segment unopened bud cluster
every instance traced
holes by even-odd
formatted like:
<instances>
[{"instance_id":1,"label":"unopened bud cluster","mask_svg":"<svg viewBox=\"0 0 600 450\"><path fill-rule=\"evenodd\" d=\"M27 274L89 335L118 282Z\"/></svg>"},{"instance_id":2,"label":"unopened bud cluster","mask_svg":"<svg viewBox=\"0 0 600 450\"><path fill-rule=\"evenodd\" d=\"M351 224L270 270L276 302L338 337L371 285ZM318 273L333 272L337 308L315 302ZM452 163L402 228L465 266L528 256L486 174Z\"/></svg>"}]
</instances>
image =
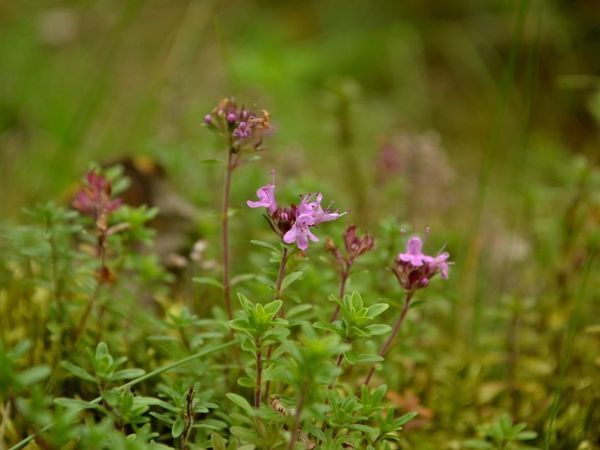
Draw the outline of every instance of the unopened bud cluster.
<instances>
[{"instance_id":1,"label":"unopened bud cluster","mask_svg":"<svg viewBox=\"0 0 600 450\"><path fill-rule=\"evenodd\" d=\"M210 114L205 115L204 120L205 124L210 128L226 137L230 145L230 150L236 152L245 149L249 149L258 150L265 135L270 132L270 114L264 110L257 112L238 105L233 98L223 98Z\"/></svg>"}]
</instances>

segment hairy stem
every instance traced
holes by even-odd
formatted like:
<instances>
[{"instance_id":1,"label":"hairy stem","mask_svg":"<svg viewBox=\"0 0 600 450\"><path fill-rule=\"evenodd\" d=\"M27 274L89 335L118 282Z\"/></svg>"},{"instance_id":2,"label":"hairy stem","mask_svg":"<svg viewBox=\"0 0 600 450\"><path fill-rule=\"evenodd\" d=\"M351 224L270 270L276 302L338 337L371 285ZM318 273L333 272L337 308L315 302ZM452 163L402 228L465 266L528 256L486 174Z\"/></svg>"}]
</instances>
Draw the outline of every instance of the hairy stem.
<instances>
[{"instance_id":1,"label":"hairy stem","mask_svg":"<svg viewBox=\"0 0 600 450\"><path fill-rule=\"evenodd\" d=\"M393 327L392 332L379 351L378 355L382 357L386 354L389 349L399 330L404 320L409 309L411 300L414 293L413 291L406 293L405 301L399 317ZM373 365L370 370L364 382L364 385L368 385L375 371L375 365Z\"/></svg>"},{"instance_id":2,"label":"hairy stem","mask_svg":"<svg viewBox=\"0 0 600 450\"><path fill-rule=\"evenodd\" d=\"M230 196L232 174L235 167L233 160L233 153L230 148L228 155L228 158L223 195L222 222L222 243L223 279L224 301L229 320L233 320L233 314L231 302L230 285L230 272L229 249L229 228L228 223Z\"/></svg>"},{"instance_id":3,"label":"hairy stem","mask_svg":"<svg viewBox=\"0 0 600 450\"><path fill-rule=\"evenodd\" d=\"M340 282L339 293L339 297L340 301L343 301L345 293L347 281L349 276L350 270L350 266L342 269L341 273ZM337 318L339 314L341 306L338 304L329 322L334 322Z\"/></svg>"},{"instance_id":4,"label":"hairy stem","mask_svg":"<svg viewBox=\"0 0 600 450\"><path fill-rule=\"evenodd\" d=\"M181 450L187 450L188 444L192 429L194 421L193 405L195 393L193 386L188 389L186 396L186 402L184 414L184 422L185 424L180 443Z\"/></svg>"},{"instance_id":5,"label":"hairy stem","mask_svg":"<svg viewBox=\"0 0 600 450\"><path fill-rule=\"evenodd\" d=\"M261 404L262 375L263 367L262 352L260 338L257 338L256 341L257 352L256 353L256 373L255 388L254 407L259 408Z\"/></svg>"},{"instance_id":6,"label":"hairy stem","mask_svg":"<svg viewBox=\"0 0 600 450\"><path fill-rule=\"evenodd\" d=\"M274 300L280 300L283 295L283 291L282 284L285 277L286 268L288 257L288 248L284 246L280 263L276 282L275 287L274 296ZM272 355L273 350L273 346L271 344L268 348L265 362L269 362ZM270 388L270 381L267 381L265 386L264 397L268 399ZM280 311L280 315L283 315L283 307Z\"/></svg>"},{"instance_id":7,"label":"hairy stem","mask_svg":"<svg viewBox=\"0 0 600 450\"><path fill-rule=\"evenodd\" d=\"M100 267L96 275L97 279L96 286L80 319L76 329L72 345L72 348L75 348L80 338L84 331L91 312L99 296L102 286L110 277L108 268L106 264L106 242L107 238L106 229L103 227L97 229L98 233L96 252L100 262Z\"/></svg>"},{"instance_id":8,"label":"hairy stem","mask_svg":"<svg viewBox=\"0 0 600 450\"><path fill-rule=\"evenodd\" d=\"M282 298L283 294L282 286L283 280L285 277L286 268L288 256L288 247L283 247L282 257L280 263L276 282L275 287L274 296L274 300L278 300Z\"/></svg>"},{"instance_id":9,"label":"hairy stem","mask_svg":"<svg viewBox=\"0 0 600 450\"><path fill-rule=\"evenodd\" d=\"M303 407L304 398L303 397L303 393L301 392L297 401L295 414L293 427L292 430L288 450L293 450L296 442L298 438L298 435L300 427L301 419L301 415Z\"/></svg>"}]
</instances>

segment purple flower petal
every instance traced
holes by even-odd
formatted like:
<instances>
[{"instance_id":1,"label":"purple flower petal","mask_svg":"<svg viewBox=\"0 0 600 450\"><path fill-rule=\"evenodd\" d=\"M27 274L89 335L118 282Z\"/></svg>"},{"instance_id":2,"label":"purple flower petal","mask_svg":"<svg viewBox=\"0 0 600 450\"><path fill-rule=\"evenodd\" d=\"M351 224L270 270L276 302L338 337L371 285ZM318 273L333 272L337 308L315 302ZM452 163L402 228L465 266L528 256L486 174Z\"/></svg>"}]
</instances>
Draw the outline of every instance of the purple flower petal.
<instances>
[{"instance_id":1,"label":"purple flower petal","mask_svg":"<svg viewBox=\"0 0 600 450\"><path fill-rule=\"evenodd\" d=\"M269 213L272 214L277 210L277 204L274 191L275 189L275 184L270 184L259 188L256 192L256 194L259 199L258 201L247 201L247 205L252 208L264 207L268 209Z\"/></svg>"}]
</instances>

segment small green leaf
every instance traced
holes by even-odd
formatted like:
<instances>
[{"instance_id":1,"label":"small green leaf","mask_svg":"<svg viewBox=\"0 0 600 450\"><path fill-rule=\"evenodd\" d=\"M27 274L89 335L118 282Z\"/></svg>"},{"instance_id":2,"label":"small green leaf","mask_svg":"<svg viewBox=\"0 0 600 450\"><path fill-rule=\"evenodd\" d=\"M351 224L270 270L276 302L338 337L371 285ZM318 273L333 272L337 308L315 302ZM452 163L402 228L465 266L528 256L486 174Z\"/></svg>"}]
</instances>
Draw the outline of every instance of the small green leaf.
<instances>
[{"instance_id":1,"label":"small green leaf","mask_svg":"<svg viewBox=\"0 0 600 450\"><path fill-rule=\"evenodd\" d=\"M109 378L112 382L113 381L136 378L145 374L145 372L143 369L135 368L127 369L120 370L111 375Z\"/></svg>"},{"instance_id":2,"label":"small green leaf","mask_svg":"<svg viewBox=\"0 0 600 450\"><path fill-rule=\"evenodd\" d=\"M61 366L74 375L79 378L95 383L96 379L82 368L71 363L67 361L62 361Z\"/></svg>"},{"instance_id":3,"label":"small green leaf","mask_svg":"<svg viewBox=\"0 0 600 450\"><path fill-rule=\"evenodd\" d=\"M254 388L255 386L255 381L252 379L248 377L242 377L238 379L238 385L243 386L241 387Z\"/></svg>"},{"instance_id":4,"label":"small green leaf","mask_svg":"<svg viewBox=\"0 0 600 450\"><path fill-rule=\"evenodd\" d=\"M369 307L367 312L367 316L372 319L376 317L385 311L389 308L389 305L385 303L379 303Z\"/></svg>"},{"instance_id":5,"label":"small green leaf","mask_svg":"<svg viewBox=\"0 0 600 450\"><path fill-rule=\"evenodd\" d=\"M405 414L394 421L394 425L397 429L398 428L409 422L411 420L419 414L416 412L410 412L406 414Z\"/></svg>"},{"instance_id":6,"label":"small green leaf","mask_svg":"<svg viewBox=\"0 0 600 450\"><path fill-rule=\"evenodd\" d=\"M253 330L248 321L244 319L235 319L228 322L229 327L235 330L241 331L245 331L249 332Z\"/></svg>"},{"instance_id":7,"label":"small green leaf","mask_svg":"<svg viewBox=\"0 0 600 450\"><path fill-rule=\"evenodd\" d=\"M374 363L379 362L384 360L384 358L378 355L374 354L364 353L366 354L362 354L356 355L353 359L354 363L353 361L351 364L355 364Z\"/></svg>"},{"instance_id":8,"label":"small green leaf","mask_svg":"<svg viewBox=\"0 0 600 450\"><path fill-rule=\"evenodd\" d=\"M313 306L309 304L302 304L295 306L288 310L285 317L290 318L303 313L310 310L314 307Z\"/></svg>"},{"instance_id":9,"label":"small green leaf","mask_svg":"<svg viewBox=\"0 0 600 450\"><path fill-rule=\"evenodd\" d=\"M82 400L67 398L54 398L54 403L63 407L75 410L90 409L95 409L98 405L95 403L87 402Z\"/></svg>"},{"instance_id":10,"label":"small green leaf","mask_svg":"<svg viewBox=\"0 0 600 450\"><path fill-rule=\"evenodd\" d=\"M215 287L222 290L223 289L223 284L215 279L210 277L193 277L192 281L199 284L208 285Z\"/></svg>"},{"instance_id":11,"label":"small green leaf","mask_svg":"<svg viewBox=\"0 0 600 450\"><path fill-rule=\"evenodd\" d=\"M363 308L363 301L361 296L358 292L354 291L351 295L351 303L355 310L359 310Z\"/></svg>"},{"instance_id":12,"label":"small green leaf","mask_svg":"<svg viewBox=\"0 0 600 450\"><path fill-rule=\"evenodd\" d=\"M280 300L276 300L272 302L271 302L264 306L264 311L271 316L271 318L275 316L283 305L283 302Z\"/></svg>"},{"instance_id":13,"label":"small green leaf","mask_svg":"<svg viewBox=\"0 0 600 450\"><path fill-rule=\"evenodd\" d=\"M246 312L246 313L251 314L254 310L254 305L247 297L240 293L238 293L238 298L241 305Z\"/></svg>"},{"instance_id":14,"label":"small green leaf","mask_svg":"<svg viewBox=\"0 0 600 450\"><path fill-rule=\"evenodd\" d=\"M159 406L163 408L176 413L178 409L169 403L157 398L152 397L140 396L136 396L132 399L135 406Z\"/></svg>"},{"instance_id":15,"label":"small green leaf","mask_svg":"<svg viewBox=\"0 0 600 450\"><path fill-rule=\"evenodd\" d=\"M256 278L256 275L252 274L241 274L234 277L232 277L230 282L231 286L234 286L245 281L251 280Z\"/></svg>"},{"instance_id":16,"label":"small green leaf","mask_svg":"<svg viewBox=\"0 0 600 450\"><path fill-rule=\"evenodd\" d=\"M150 415L156 418L160 421L172 426L174 423L174 421L169 417L163 414L162 414L155 412L150 412Z\"/></svg>"},{"instance_id":17,"label":"small green leaf","mask_svg":"<svg viewBox=\"0 0 600 450\"><path fill-rule=\"evenodd\" d=\"M280 250L272 244L269 243L264 241L256 240L251 240L250 242L255 245L266 248L275 252L279 254L280 252Z\"/></svg>"},{"instance_id":18,"label":"small green leaf","mask_svg":"<svg viewBox=\"0 0 600 450\"><path fill-rule=\"evenodd\" d=\"M537 433L533 431L524 431L519 433L514 437L518 440L529 440L534 439L537 437Z\"/></svg>"},{"instance_id":19,"label":"small green leaf","mask_svg":"<svg viewBox=\"0 0 600 450\"><path fill-rule=\"evenodd\" d=\"M26 370L22 372L18 375L18 379L23 386L28 386L36 383L46 378L51 373L51 369L47 366L37 366Z\"/></svg>"},{"instance_id":20,"label":"small green leaf","mask_svg":"<svg viewBox=\"0 0 600 450\"><path fill-rule=\"evenodd\" d=\"M230 429L231 433L241 439L246 441L250 441L251 442L256 440L257 436L251 431L239 426L232 426Z\"/></svg>"},{"instance_id":21,"label":"small green leaf","mask_svg":"<svg viewBox=\"0 0 600 450\"><path fill-rule=\"evenodd\" d=\"M220 435L216 433L212 433L211 436L211 443L213 450L226 450L226 441Z\"/></svg>"},{"instance_id":22,"label":"small green leaf","mask_svg":"<svg viewBox=\"0 0 600 450\"><path fill-rule=\"evenodd\" d=\"M107 345L103 342L100 342L97 346L95 356L96 361L100 361L105 355L109 354Z\"/></svg>"},{"instance_id":23,"label":"small green leaf","mask_svg":"<svg viewBox=\"0 0 600 450\"><path fill-rule=\"evenodd\" d=\"M183 433L184 427L185 425L182 417L178 417L173 424L171 432L173 438L177 438Z\"/></svg>"},{"instance_id":24,"label":"small green leaf","mask_svg":"<svg viewBox=\"0 0 600 450\"><path fill-rule=\"evenodd\" d=\"M378 431L377 428L361 424L354 424L349 427L349 428L367 433L375 433Z\"/></svg>"},{"instance_id":25,"label":"small green leaf","mask_svg":"<svg viewBox=\"0 0 600 450\"><path fill-rule=\"evenodd\" d=\"M391 327L389 325L381 324L372 324L374 325L369 325L365 328L374 336L381 335L389 333L391 331Z\"/></svg>"},{"instance_id":26,"label":"small green leaf","mask_svg":"<svg viewBox=\"0 0 600 450\"><path fill-rule=\"evenodd\" d=\"M228 393L226 394L227 398L247 412L249 413L253 413L253 409L249 402L244 398L241 396L237 394L232 393Z\"/></svg>"},{"instance_id":27,"label":"small green leaf","mask_svg":"<svg viewBox=\"0 0 600 450\"><path fill-rule=\"evenodd\" d=\"M293 283L298 280L302 278L304 272L300 271L296 271L289 274L283 279L282 285L282 289L286 289L288 287Z\"/></svg>"}]
</instances>

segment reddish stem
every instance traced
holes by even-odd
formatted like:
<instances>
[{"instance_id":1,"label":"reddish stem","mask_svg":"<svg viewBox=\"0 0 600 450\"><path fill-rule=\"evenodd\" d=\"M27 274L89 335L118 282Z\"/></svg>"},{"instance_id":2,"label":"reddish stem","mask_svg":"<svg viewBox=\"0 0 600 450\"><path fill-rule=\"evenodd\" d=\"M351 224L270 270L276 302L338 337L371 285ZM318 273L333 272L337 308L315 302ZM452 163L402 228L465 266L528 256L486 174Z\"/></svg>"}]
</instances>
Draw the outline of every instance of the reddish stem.
<instances>
[{"instance_id":1,"label":"reddish stem","mask_svg":"<svg viewBox=\"0 0 600 450\"><path fill-rule=\"evenodd\" d=\"M282 283L285 276L286 267L288 256L288 248L284 246L282 257L279 268L275 288L274 300L280 300L283 295ZM270 361L273 351L273 345L270 345L267 350L266 361ZM267 381L265 386L264 397L268 399L269 394L270 390L270 381ZM283 315L283 308L280 309L280 315Z\"/></svg>"},{"instance_id":2,"label":"reddish stem","mask_svg":"<svg viewBox=\"0 0 600 450\"><path fill-rule=\"evenodd\" d=\"M301 415L303 407L304 401L303 394L301 391L297 402L295 415L294 422L290 439L288 450L293 450L298 437L300 427L301 419Z\"/></svg>"},{"instance_id":3,"label":"reddish stem","mask_svg":"<svg viewBox=\"0 0 600 450\"><path fill-rule=\"evenodd\" d=\"M222 244L223 276L223 280L224 300L225 306L229 320L233 320L233 314L231 302L230 285L230 272L229 249L229 235L228 222L231 182L232 174L235 167L233 160L233 153L231 149L229 151L225 181L223 197L222 222Z\"/></svg>"},{"instance_id":4,"label":"reddish stem","mask_svg":"<svg viewBox=\"0 0 600 450\"><path fill-rule=\"evenodd\" d=\"M378 354L382 357L386 354L398 332L405 318L410 306L410 302L415 291L411 291L406 293L405 301L399 317L393 327L392 332L381 348ZM375 366L373 365L370 370L364 382L364 385L368 385L375 371Z\"/></svg>"},{"instance_id":5,"label":"reddish stem","mask_svg":"<svg viewBox=\"0 0 600 450\"><path fill-rule=\"evenodd\" d=\"M257 339L256 345L258 349L256 355L256 373L255 390L254 407L259 408L261 404L261 398L262 376L263 364L262 357L262 353L260 339Z\"/></svg>"},{"instance_id":6,"label":"reddish stem","mask_svg":"<svg viewBox=\"0 0 600 450\"><path fill-rule=\"evenodd\" d=\"M346 286L350 271L351 266L349 265L341 270L341 275L339 291L339 298L342 303L345 295ZM338 304L329 322L334 322L337 318L339 314L341 306Z\"/></svg>"}]
</instances>

